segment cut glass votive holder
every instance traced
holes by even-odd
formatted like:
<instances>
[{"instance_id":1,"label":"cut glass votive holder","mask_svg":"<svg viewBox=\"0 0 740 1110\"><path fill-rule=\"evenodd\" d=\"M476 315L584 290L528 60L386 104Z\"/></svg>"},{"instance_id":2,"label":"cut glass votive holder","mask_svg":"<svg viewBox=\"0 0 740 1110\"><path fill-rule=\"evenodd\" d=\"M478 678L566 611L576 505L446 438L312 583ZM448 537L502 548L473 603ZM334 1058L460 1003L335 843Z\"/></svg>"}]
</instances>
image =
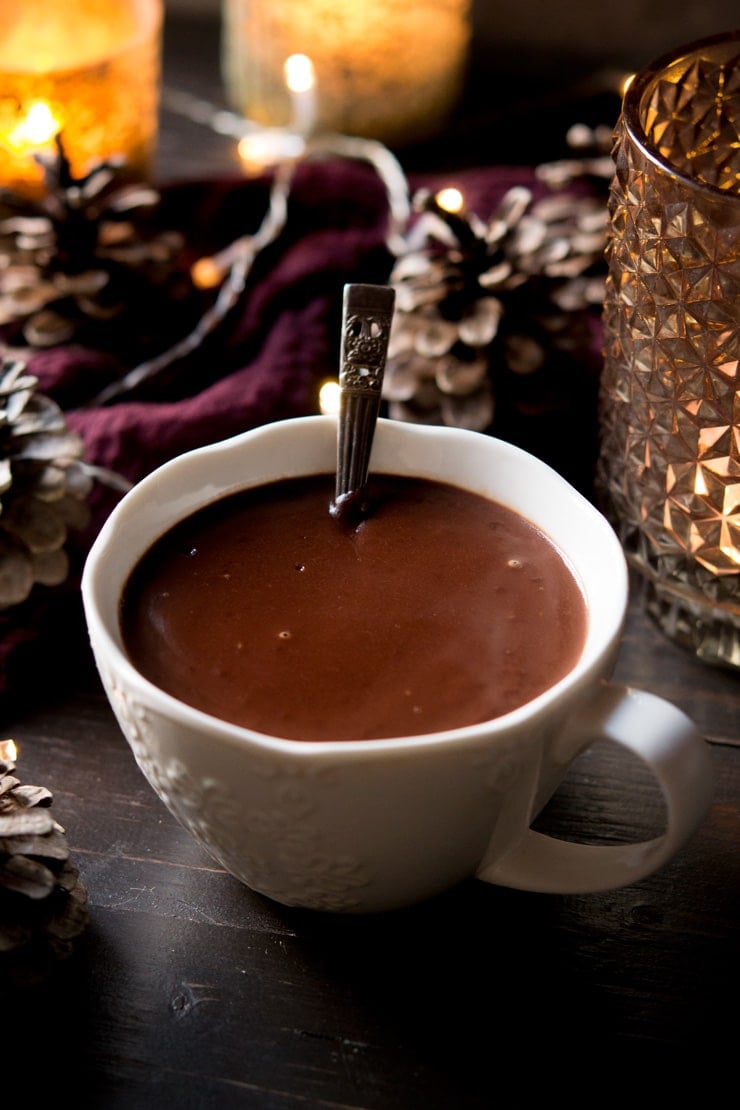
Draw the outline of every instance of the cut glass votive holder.
<instances>
[{"instance_id":1,"label":"cut glass votive holder","mask_svg":"<svg viewBox=\"0 0 740 1110\"><path fill-rule=\"evenodd\" d=\"M604 360L600 401L600 452L596 484L604 512L613 522L644 594L647 610L668 636L711 664L740 669L740 117L740 34L737 30L682 47L645 68L627 85L615 134L613 177L609 202L608 275L604 314Z\"/></svg>"}]
</instances>

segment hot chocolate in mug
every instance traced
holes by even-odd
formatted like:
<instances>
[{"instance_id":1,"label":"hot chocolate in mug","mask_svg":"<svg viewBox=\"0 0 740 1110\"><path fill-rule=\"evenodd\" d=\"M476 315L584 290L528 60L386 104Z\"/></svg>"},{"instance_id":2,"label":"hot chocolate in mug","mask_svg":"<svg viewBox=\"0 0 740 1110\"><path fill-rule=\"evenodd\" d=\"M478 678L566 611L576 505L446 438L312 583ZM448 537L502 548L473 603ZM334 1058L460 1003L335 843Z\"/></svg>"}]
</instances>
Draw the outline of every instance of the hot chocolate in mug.
<instances>
[{"instance_id":1,"label":"hot chocolate in mug","mask_svg":"<svg viewBox=\"0 0 740 1110\"><path fill-rule=\"evenodd\" d=\"M656 871L680 851L704 819L712 797L712 765L708 746L684 713L660 697L610 682L623 630L628 594L627 564L615 532L596 508L540 459L493 437L470 431L378 420L373 443L370 474L422 479L472 493L515 512L555 547L578 583L585 605L585 630L571 666L520 705L482 722L456 724L438 731L376 738L289 739L226 720L160 688L135 662L122 631L123 602L135 569L163 536L204 507L240 491L334 472L338 429L334 416L313 416L275 422L185 454L161 466L126 494L103 526L90 551L83 573L82 596L91 646L104 689L140 769L167 808L226 870L253 890L289 906L352 913L388 910L418 903L471 878L526 891L587 894L633 883ZM665 830L653 839L618 845L580 844L558 840L531 827L580 753L605 738L639 756L660 786L665 804ZM200 617L192 625L193 656L207 618ZM390 604L379 579L376 606Z\"/></svg>"}]
</instances>

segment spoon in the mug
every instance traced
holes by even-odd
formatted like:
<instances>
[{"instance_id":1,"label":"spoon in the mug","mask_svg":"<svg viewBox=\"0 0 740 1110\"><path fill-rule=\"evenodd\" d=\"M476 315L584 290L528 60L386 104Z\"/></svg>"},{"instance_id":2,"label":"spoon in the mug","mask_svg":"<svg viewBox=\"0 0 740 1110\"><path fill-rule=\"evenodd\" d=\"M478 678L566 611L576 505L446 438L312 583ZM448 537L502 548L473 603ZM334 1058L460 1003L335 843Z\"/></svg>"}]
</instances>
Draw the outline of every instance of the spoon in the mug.
<instances>
[{"instance_id":1,"label":"spoon in the mug","mask_svg":"<svg viewBox=\"0 0 740 1110\"><path fill-rule=\"evenodd\" d=\"M381 392L395 299L395 290L388 285L346 284L344 289L339 381L340 389L335 496L331 506L332 515L353 524L365 515L364 495L368 474L370 455L381 402Z\"/></svg>"}]
</instances>

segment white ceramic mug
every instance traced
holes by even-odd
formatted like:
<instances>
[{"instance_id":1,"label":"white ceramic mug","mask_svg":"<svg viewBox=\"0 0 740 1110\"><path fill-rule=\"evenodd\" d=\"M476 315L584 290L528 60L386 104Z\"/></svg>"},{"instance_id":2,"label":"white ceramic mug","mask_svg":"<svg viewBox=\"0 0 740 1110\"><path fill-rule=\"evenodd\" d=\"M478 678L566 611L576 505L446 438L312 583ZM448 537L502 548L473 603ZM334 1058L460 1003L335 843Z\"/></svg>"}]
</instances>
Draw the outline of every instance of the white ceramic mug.
<instances>
[{"instance_id":1,"label":"white ceramic mug","mask_svg":"<svg viewBox=\"0 0 740 1110\"><path fill-rule=\"evenodd\" d=\"M172 698L140 675L125 654L119 627L119 603L128 574L153 541L183 517L219 497L245 487L302 474L332 471L336 464L336 417L316 416L276 422L183 455L160 467L127 493L101 529L83 569L82 596L92 649L107 696L142 772L168 808L223 867L249 887L283 904L331 911L360 912L386 910L419 902L470 878L535 892L582 893L611 889L637 881L661 867L681 849L707 814L713 784L710 750L687 717L664 699L608 682L619 649L628 595L626 564L620 544L606 519L559 475L535 457L493 437L469 431L379 420L375 434L370 470L418 476L454 483L507 505L537 524L568 557L585 591L590 616L587 639L579 662L565 677L521 708L486 723L429 735L369 741L305 742L271 737L221 721ZM658 782L665 800L666 828L656 839L621 845L565 843L530 828L582 750L606 737L640 757Z\"/></svg>"}]
</instances>

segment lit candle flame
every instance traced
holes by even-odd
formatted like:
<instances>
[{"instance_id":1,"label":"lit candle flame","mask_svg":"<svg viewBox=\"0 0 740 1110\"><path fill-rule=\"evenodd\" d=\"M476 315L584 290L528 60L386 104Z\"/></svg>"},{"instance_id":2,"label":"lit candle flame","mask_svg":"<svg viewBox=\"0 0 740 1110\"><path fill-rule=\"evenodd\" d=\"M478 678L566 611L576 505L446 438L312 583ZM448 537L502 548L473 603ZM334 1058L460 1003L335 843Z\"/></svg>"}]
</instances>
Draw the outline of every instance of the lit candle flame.
<instances>
[{"instance_id":1,"label":"lit candle flame","mask_svg":"<svg viewBox=\"0 0 740 1110\"><path fill-rule=\"evenodd\" d=\"M54 115L49 105L43 101L34 101L29 106L26 114L20 121L7 135L7 143L18 152L34 148L39 148L49 144L61 129L61 123Z\"/></svg>"}]
</instances>

